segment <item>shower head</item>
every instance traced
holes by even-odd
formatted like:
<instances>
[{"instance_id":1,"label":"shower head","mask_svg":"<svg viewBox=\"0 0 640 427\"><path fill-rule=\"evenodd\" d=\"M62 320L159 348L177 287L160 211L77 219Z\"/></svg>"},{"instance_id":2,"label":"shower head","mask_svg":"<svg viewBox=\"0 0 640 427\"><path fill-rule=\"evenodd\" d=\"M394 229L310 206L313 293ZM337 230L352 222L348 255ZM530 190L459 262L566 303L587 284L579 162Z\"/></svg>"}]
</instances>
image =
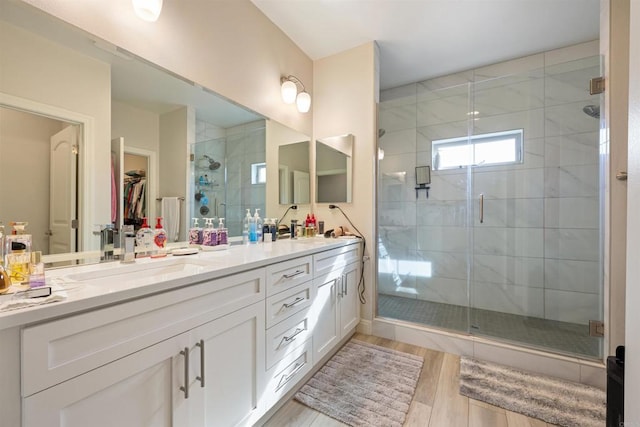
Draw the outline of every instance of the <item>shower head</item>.
<instances>
[{"instance_id":1,"label":"shower head","mask_svg":"<svg viewBox=\"0 0 640 427\"><path fill-rule=\"evenodd\" d=\"M589 116L593 118L599 119L600 117L600 106L596 105L585 105L587 106L583 107L583 112Z\"/></svg>"},{"instance_id":2,"label":"shower head","mask_svg":"<svg viewBox=\"0 0 640 427\"><path fill-rule=\"evenodd\" d=\"M378 138L380 138L385 135L386 131L385 129L381 128L378 131Z\"/></svg>"}]
</instances>

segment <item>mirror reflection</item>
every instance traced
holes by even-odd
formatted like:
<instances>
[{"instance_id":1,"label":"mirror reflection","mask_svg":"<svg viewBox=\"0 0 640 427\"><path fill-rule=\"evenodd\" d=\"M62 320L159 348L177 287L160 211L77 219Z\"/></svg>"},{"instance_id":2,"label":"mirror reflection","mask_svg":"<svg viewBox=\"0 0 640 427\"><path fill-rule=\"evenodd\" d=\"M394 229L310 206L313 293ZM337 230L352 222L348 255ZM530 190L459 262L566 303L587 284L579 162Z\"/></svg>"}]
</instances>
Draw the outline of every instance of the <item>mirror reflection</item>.
<instances>
[{"instance_id":1,"label":"mirror reflection","mask_svg":"<svg viewBox=\"0 0 640 427\"><path fill-rule=\"evenodd\" d=\"M207 197L216 203L210 206L206 216L238 216L245 207L264 207L265 191L264 175L265 151L264 118L224 99L198 85L66 24L25 3L0 0L0 107L0 169L1 222L28 221L27 229L33 236L33 249L48 254L96 250L99 246L99 230L107 224L119 225L130 223L139 226L142 216L162 216L166 199L178 199L178 215L172 215L176 231L175 239L185 241L190 218L200 211L202 203L195 203L195 193L209 191L200 185L199 177L206 170L214 191ZM55 158L50 156L53 136L68 129L77 131L75 135L65 136L65 151ZM230 236L239 234L228 217ZM62 159L67 163L53 164L51 159ZM34 127L34 120L45 122Z\"/></svg>"},{"instance_id":2,"label":"mirror reflection","mask_svg":"<svg viewBox=\"0 0 640 427\"><path fill-rule=\"evenodd\" d=\"M316 141L316 201L319 203L338 203L343 202L350 203L352 200L352 163L353 135L349 134L340 136L324 138Z\"/></svg>"},{"instance_id":3,"label":"mirror reflection","mask_svg":"<svg viewBox=\"0 0 640 427\"><path fill-rule=\"evenodd\" d=\"M308 204L310 201L309 140L285 145L280 145L278 151L279 177L279 198L280 204L288 205L291 204Z\"/></svg>"}]
</instances>

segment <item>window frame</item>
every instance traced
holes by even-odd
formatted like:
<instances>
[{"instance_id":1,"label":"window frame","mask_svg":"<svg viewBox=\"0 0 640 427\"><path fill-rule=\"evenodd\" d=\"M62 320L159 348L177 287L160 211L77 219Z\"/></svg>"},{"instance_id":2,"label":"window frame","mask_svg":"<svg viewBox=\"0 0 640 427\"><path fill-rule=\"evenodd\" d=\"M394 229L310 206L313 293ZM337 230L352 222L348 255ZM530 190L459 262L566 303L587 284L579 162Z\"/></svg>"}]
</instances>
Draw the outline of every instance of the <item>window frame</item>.
<instances>
[{"instance_id":1,"label":"window frame","mask_svg":"<svg viewBox=\"0 0 640 427\"><path fill-rule=\"evenodd\" d=\"M439 171L461 169L467 167L485 167L509 165L524 164L524 129L520 128L511 130L451 138L436 140L432 140L432 171ZM486 143L511 139L515 136L515 150L516 160L503 162L485 162L477 163L475 160L475 146L482 143ZM459 146L473 146L473 158L470 163L456 166L440 167L438 158L437 157L439 153L438 146L458 147Z\"/></svg>"}]
</instances>

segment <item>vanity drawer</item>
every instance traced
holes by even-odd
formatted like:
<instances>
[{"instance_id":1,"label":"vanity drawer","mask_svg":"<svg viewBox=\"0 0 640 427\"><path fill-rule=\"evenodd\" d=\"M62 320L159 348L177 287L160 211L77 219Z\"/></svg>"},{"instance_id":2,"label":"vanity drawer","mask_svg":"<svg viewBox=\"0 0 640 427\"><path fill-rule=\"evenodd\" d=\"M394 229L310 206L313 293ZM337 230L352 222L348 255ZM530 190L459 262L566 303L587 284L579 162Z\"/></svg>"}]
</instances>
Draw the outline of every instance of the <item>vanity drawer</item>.
<instances>
[{"instance_id":1,"label":"vanity drawer","mask_svg":"<svg viewBox=\"0 0 640 427\"><path fill-rule=\"evenodd\" d=\"M266 331L266 367L270 368L280 360L311 337L311 333L312 327L309 314L310 310L307 309L294 315L283 322L271 328Z\"/></svg>"},{"instance_id":2,"label":"vanity drawer","mask_svg":"<svg viewBox=\"0 0 640 427\"><path fill-rule=\"evenodd\" d=\"M267 277L267 297L288 289L312 279L312 256L307 256L290 260L272 265L266 267Z\"/></svg>"},{"instance_id":3,"label":"vanity drawer","mask_svg":"<svg viewBox=\"0 0 640 427\"><path fill-rule=\"evenodd\" d=\"M266 303L266 327L269 328L298 312L310 306L313 299L313 282L310 280L302 284L267 298Z\"/></svg>"},{"instance_id":4,"label":"vanity drawer","mask_svg":"<svg viewBox=\"0 0 640 427\"><path fill-rule=\"evenodd\" d=\"M313 365L312 360L312 340L308 339L305 344L295 349L280 362L267 371L267 397L267 409L271 407L282 397L296 386L300 384L300 382L311 370Z\"/></svg>"},{"instance_id":5,"label":"vanity drawer","mask_svg":"<svg viewBox=\"0 0 640 427\"><path fill-rule=\"evenodd\" d=\"M147 347L252 304L264 300L266 279L264 269L257 269L184 287L180 289L72 316L26 328L22 332L22 396L27 396Z\"/></svg>"},{"instance_id":6,"label":"vanity drawer","mask_svg":"<svg viewBox=\"0 0 640 427\"><path fill-rule=\"evenodd\" d=\"M339 268L360 260L360 244L353 244L330 250L313 255L314 277L330 272Z\"/></svg>"}]
</instances>

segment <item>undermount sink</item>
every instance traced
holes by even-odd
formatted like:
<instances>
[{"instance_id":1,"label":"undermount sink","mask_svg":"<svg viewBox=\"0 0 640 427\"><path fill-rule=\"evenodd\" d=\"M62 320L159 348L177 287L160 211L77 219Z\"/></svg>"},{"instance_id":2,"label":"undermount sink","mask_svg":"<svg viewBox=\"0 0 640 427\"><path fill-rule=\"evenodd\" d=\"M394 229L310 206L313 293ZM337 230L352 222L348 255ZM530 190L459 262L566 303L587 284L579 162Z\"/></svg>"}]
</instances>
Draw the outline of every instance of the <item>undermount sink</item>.
<instances>
[{"instance_id":1,"label":"undermount sink","mask_svg":"<svg viewBox=\"0 0 640 427\"><path fill-rule=\"evenodd\" d=\"M183 258L175 259L171 258L159 260L146 260L132 264L113 263L97 270L66 275L65 279L69 281L82 282L91 285L108 287L113 289L120 288L127 288L133 285L142 285L163 282L177 279L191 275L211 271L214 267L213 262Z\"/></svg>"}]
</instances>

